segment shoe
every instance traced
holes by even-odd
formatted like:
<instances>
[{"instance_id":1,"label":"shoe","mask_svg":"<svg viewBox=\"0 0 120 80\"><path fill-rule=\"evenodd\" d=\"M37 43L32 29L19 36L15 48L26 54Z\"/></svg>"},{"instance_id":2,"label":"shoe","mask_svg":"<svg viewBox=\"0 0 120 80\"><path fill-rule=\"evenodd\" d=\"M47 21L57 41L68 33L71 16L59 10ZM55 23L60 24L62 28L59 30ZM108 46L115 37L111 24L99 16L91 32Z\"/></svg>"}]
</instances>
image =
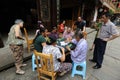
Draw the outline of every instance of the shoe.
<instances>
[{"instance_id":1,"label":"shoe","mask_svg":"<svg viewBox=\"0 0 120 80\"><path fill-rule=\"evenodd\" d=\"M95 63L96 61L92 59L89 59L89 61Z\"/></svg>"},{"instance_id":2,"label":"shoe","mask_svg":"<svg viewBox=\"0 0 120 80\"><path fill-rule=\"evenodd\" d=\"M102 67L100 66L97 65L93 66L93 69L98 69Z\"/></svg>"},{"instance_id":3,"label":"shoe","mask_svg":"<svg viewBox=\"0 0 120 80\"><path fill-rule=\"evenodd\" d=\"M17 70L16 73L17 74L21 75L25 74L25 71L21 70Z\"/></svg>"}]
</instances>

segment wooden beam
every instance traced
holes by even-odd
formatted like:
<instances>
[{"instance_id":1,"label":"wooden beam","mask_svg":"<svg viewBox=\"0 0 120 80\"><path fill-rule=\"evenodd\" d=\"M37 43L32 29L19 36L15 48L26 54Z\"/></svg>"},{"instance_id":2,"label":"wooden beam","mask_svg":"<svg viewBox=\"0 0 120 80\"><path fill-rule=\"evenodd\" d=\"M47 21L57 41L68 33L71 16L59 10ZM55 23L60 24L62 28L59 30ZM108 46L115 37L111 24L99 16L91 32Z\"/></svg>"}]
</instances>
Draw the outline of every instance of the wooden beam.
<instances>
[{"instance_id":1,"label":"wooden beam","mask_svg":"<svg viewBox=\"0 0 120 80\"><path fill-rule=\"evenodd\" d=\"M38 20L41 20L41 15L40 4L40 0L36 0L37 8Z\"/></svg>"}]
</instances>

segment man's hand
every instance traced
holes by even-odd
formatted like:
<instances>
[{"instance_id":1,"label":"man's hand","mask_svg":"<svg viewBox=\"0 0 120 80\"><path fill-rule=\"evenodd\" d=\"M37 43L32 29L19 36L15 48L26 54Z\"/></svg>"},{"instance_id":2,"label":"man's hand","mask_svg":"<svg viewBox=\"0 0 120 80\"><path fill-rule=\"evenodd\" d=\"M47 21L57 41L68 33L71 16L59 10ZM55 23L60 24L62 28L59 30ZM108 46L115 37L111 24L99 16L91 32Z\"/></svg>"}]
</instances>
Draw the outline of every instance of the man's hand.
<instances>
[{"instance_id":1,"label":"man's hand","mask_svg":"<svg viewBox=\"0 0 120 80\"><path fill-rule=\"evenodd\" d=\"M61 49L63 54L65 54L65 49L62 47Z\"/></svg>"},{"instance_id":2,"label":"man's hand","mask_svg":"<svg viewBox=\"0 0 120 80\"><path fill-rule=\"evenodd\" d=\"M25 40L23 37L19 36L15 37L19 39Z\"/></svg>"},{"instance_id":3,"label":"man's hand","mask_svg":"<svg viewBox=\"0 0 120 80\"><path fill-rule=\"evenodd\" d=\"M71 50L69 46L68 46L66 46L66 50L67 48L70 52Z\"/></svg>"},{"instance_id":4,"label":"man's hand","mask_svg":"<svg viewBox=\"0 0 120 80\"><path fill-rule=\"evenodd\" d=\"M109 38L104 38L103 41L109 41Z\"/></svg>"}]
</instances>

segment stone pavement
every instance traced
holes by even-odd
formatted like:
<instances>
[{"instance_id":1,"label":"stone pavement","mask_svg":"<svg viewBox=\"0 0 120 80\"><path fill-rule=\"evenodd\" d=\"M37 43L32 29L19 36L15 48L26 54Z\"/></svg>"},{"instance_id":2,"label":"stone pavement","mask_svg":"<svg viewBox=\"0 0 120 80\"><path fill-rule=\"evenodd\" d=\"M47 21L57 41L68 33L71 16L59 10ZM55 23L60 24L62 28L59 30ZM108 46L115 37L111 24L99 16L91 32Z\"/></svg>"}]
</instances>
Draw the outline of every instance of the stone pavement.
<instances>
[{"instance_id":1,"label":"stone pavement","mask_svg":"<svg viewBox=\"0 0 120 80\"><path fill-rule=\"evenodd\" d=\"M120 80L120 67L119 69L120 63L120 47L119 47L120 45L119 40L120 42L120 37L118 37L118 38L109 42L108 43L106 51L104 58L103 64L102 68L97 70L91 68L95 65L95 64L88 61L88 59L92 58L92 55L93 51L88 51L87 58L87 73L86 80ZM37 72L32 72L32 67L31 69L32 64L31 63L31 59L25 62L26 63L29 65L25 67L22 69L26 71L25 75L16 75L15 72L15 67L10 68L1 72L0 73L0 80L38 80L37 77ZM90 48L93 42L96 32L92 30L94 30L95 29L87 28L87 33L89 33L87 37L88 44L89 48ZM65 75L62 77L57 77L57 80L82 80L82 77L77 75L73 78L71 78L71 72L69 72L69 73ZM8 62L11 60L8 61L8 57L3 56L5 57L0 57L0 65L6 62L9 61ZM4 54L3 53L0 48L0 54ZM7 50L7 49L3 51L5 52L9 50ZM10 55L8 56L12 58ZM25 54L27 54L26 52ZM2 60L3 58L4 60ZM120 32L120 29L119 30ZM7 60L7 61L6 61L5 60Z\"/></svg>"}]
</instances>

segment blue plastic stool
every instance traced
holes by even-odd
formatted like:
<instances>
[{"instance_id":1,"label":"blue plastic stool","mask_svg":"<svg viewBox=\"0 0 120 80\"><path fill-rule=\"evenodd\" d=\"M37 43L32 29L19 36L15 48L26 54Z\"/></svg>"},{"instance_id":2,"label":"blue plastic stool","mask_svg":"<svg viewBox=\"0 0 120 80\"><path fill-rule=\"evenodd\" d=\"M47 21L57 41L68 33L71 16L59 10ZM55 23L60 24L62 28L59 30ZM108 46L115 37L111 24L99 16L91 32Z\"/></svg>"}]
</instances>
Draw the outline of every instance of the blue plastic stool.
<instances>
[{"instance_id":1,"label":"blue plastic stool","mask_svg":"<svg viewBox=\"0 0 120 80\"><path fill-rule=\"evenodd\" d=\"M73 62L72 75L70 76L74 77L75 74L82 75L84 80L86 77L86 61L79 63L75 63ZM76 69L78 67L76 66L81 66L82 68L82 70L81 71Z\"/></svg>"},{"instance_id":2,"label":"blue plastic stool","mask_svg":"<svg viewBox=\"0 0 120 80\"><path fill-rule=\"evenodd\" d=\"M35 56L33 52L32 59L32 71L35 71L35 68L37 68L37 65L35 63ZM40 64L39 67L41 66ZM40 59L39 57L38 59Z\"/></svg>"},{"instance_id":3,"label":"blue plastic stool","mask_svg":"<svg viewBox=\"0 0 120 80\"><path fill-rule=\"evenodd\" d=\"M32 59L32 71L35 71L35 69L37 66L35 63L35 56L33 52Z\"/></svg>"}]
</instances>

